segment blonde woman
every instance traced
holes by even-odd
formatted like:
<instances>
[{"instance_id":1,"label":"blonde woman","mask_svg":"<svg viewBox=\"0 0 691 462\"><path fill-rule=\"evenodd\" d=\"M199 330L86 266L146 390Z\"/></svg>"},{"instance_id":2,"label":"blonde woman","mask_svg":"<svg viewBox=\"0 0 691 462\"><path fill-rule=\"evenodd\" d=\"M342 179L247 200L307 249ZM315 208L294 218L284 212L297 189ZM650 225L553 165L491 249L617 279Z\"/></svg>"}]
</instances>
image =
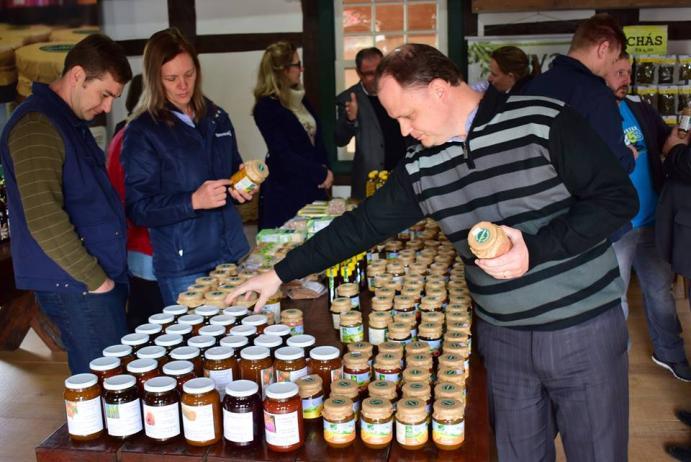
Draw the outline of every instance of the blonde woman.
<instances>
[{"instance_id":1,"label":"blonde woman","mask_svg":"<svg viewBox=\"0 0 691 462\"><path fill-rule=\"evenodd\" d=\"M259 209L259 228L278 227L295 215L301 207L314 201L326 199L326 191L333 184L333 175L327 164L327 154L321 136L321 128L316 114L304 97L304 90L301 84L302 64L296 48L292 43L282 41L270 45L265 51L260 64L257 82L254 92L255 100L253 116L268 148L266 159L270 174L261 187Z\"/></svg>"}]
</instances>

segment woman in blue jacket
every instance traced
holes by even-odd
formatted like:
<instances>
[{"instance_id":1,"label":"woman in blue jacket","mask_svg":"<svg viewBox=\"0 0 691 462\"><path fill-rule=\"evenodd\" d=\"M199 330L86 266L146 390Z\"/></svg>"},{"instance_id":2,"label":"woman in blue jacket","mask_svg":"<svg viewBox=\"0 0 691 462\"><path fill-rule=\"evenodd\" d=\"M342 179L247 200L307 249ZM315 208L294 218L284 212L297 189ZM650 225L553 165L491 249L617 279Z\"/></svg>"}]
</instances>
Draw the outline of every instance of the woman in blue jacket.
<instances>
[{"instance_id":1,"label":"woman in blue jacket","mask_svg":"<svg viewBox=\"0 0 691 462\"><path fill-rule=\"evenodd\" d=\"M127 130L121 155L125 176L125 198L128 217L137 225L149 228L153 252L153 264L165 305L174 304L178 295L220 263L237 261L249 251L241 220L228 195L240 203L252 198L230 187L229 177L243 165L238 151L235 132L227 113L203 96L201 88L201 68L195 51L178 30L168 29L154 34L145 46L143 62L143 92Z\"/></svg>"},{"instance_id":2,"label":"woman in blue jacket","mask_svg":"<svg viewBox=\"0 0 691 462\"><path fill-rule=\"evenodd\" d=\"M333 175L327 165L327 153L321 137L321 127L316 114L304 97L304 90L301 85L302 64L296 48L292 43L282 41L270 45L265 51L260 64L257 83L254 91L255 101L253 116L268 148L266 160L270 173L260 192L259 215L259 229L278 227L295 215L300 208L316 200L326 200L326 191L333 184Z\"/></svg>"}]
</instances>

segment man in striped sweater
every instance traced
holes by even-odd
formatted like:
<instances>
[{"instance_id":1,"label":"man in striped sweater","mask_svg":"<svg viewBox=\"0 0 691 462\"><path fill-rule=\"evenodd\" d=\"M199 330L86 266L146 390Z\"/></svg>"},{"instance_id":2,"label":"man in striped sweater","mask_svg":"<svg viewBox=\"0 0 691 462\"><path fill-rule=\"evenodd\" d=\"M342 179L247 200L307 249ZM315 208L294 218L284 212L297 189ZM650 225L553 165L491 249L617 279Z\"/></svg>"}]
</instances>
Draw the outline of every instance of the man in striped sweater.
<instances>
[{"instance_id":1,"label":"man in striped sweater","mask_svg":"<svg viewBox=\"0 0 691 462\"><path fill-rule=\"evenodd\" d=\"M275 270L249 281L229 296L229 300L249 290L260 291L260 306L282 283L323 269L373 245L428 216L437 221L466 264L466 281L476 304L478 344L487 369L491 414L500 461L553 460L555 428L559 429L569 461L621 461L627 458L628 415L627 332L620 303L623 286L614 254L606 237L637 212L637 199L633 187L604 142L580 116L560 102L546 97L509 96L490 90L483 96L466 85L454 64L434 48L410 43L397 49L384 58L379 68L379 97L390 115L399 121L403 135L413 135L421 144L410 148L383 188L351 213L343 215L275 266ZM467 243L468 230L481 219L501 224L514 245L506 255L489 260L474 260Z\"/></svg>"}]
</instances>

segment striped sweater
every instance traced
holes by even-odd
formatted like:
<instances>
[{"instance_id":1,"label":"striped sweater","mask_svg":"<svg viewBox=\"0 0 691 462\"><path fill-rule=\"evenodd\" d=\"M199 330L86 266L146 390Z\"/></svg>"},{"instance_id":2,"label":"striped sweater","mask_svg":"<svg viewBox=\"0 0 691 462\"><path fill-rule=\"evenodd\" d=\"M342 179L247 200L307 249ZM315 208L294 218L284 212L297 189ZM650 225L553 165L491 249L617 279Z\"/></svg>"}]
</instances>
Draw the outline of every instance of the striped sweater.
<instances>
[{"instance_id":1,"label":"striped sweater","mask_svg":"<svg viewBox=\"0 0 691 462\"><path fill-rule=\"evenodd\" d=\"M629 180L608 148L581 117L558 101L549 98L516 96L507 97L489 91L482 101L466 142L451 142L431 148L412 147L386 185L354 211L334 221L331 226L291 253L275 267L279 277L285 281L316 271L372 245L428 215L436 220L466 263L466 277L480 317L495 325L533 329L555 329L576 324L618 304L623 288L614 254L606 237L634 214L637 208L636 194ZM530 269L523 277L497 281L475 265L467 243L468 230L481 219L521 229L529 251Z\"/></svg>"}]
</instances>

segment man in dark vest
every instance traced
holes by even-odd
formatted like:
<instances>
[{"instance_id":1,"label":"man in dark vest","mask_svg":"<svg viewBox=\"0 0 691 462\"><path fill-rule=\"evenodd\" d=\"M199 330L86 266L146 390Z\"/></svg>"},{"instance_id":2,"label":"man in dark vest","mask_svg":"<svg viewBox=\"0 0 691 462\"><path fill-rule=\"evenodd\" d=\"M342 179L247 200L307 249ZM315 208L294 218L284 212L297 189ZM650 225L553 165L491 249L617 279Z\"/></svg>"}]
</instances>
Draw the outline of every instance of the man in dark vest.
<instances>
[{"instance_id":1,"label":"man in dark vest","mask_svg":"<svg viewBox=\"0 0 691 462\"><path fill-rule=\"evenodd\" d=\"M89 122L99 114L109 112L114 99L120 96L124 85L131 79L131 69L122 48L106 36L98 34L87 37L67 53L62 77L50 85L33 83L31 96L16 109L5 127L0 140L0 153L5 172L11 224L11 248L17 289L34 290L40 307L58 326L68 354L69 367L72 373L88 372L90 361L101 355L104 347L117 343L126 332L125 309L127 295L126 224L123 207L107 176L104 155L89 130Z\"/></svg>"}]
</instances>

